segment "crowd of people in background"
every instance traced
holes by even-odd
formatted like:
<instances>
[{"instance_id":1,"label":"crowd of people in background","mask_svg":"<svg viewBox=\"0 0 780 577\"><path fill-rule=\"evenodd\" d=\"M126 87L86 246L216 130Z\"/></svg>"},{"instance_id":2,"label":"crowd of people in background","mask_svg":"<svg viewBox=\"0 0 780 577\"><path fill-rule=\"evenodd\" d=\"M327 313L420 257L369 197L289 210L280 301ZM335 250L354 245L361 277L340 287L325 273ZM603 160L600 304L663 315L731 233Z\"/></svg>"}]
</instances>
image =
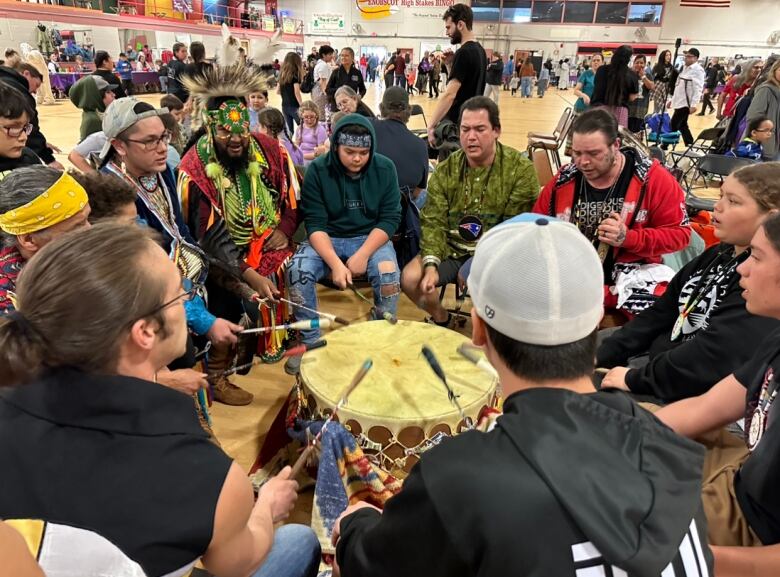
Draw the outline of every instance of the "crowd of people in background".
<instances>
[{"instance_id":1,"label":"crowd of people in background","mask_svg":"<svg viewBox=\"0 0 780 577\"><path fill-rule=\"evenodd\" d=\"M260 489L255 504L246 475L220 448L197 392L208 385L196 357L205 353L216 402L247 406L254 397L228 377L242 358L237 336L248 327L276 327L252 345L265 362L279 362L293 344L317 345L318 282L325 279L343 291L364 275L372 289L372 320L396 319L402 293L427 314L427 323L455 329L458 319L442 305L438 291L450 284L470 290L475 343L485 348L507 394L502 421L484 436L461 435L426 453L384 512L364 503L346 509L331 533L342 575L525 575L533 548L542 574L572 574L584 553L631 574L713 574L713 558L736 575L752 562L774 567L780 520L771 408L777 392L780 241L780 135L780 58L704 61L697 47L647 56L624 44L608 54L543 59L539 54L488 52L476 38L472 8L456 3L442 15L447 36L458 50L377 53L327 45L257 63L240 51L234 64L210 60L203 42L175 43L164 61L146 45L129 44L115 57L105 50L54 51L42 73L8 48L0 74L0 356L0 383L12 392L0 398L0 449L12 488L0 495L0 517L43 518L113 537L101 546L130 574L186 574L199 559L214 574L290 577L316 576L321 546L308 528L277 526L295 506L297 483L287 467ZM724 155L756 161L728 176L714 209L716 242L661 282L650 271L694 245L684 189L675 174L643 146L649 117L662 116L687 147L693 143L692 115L710 116L734 134ZM573 106L567 148L571 161L542 181L527 154L502 143L502 97L525 107L552 91ZM66 171L40 128L35 94L48 74L60 74L63 61L87 73L68 88L68 99L81 111L78 144L67 156L76 171ZM745 416L745 439L707 439L709 450L734 449L740 458L730 461L690 441ZM137 99L133 73L157 72L162 96ZM37 472L52 452L84 451L61 466L56 480ZM427 94L432 106L425 130L409 130L415 102ZM597 334L604 309L629 320L620 330ZM612 388L653 398L658 419ZM121 436L120 474L113 477L102 468ZM542 548L516 536L552 527ZM276 334L291 318L312 323L298 334ZM483 484L477 456L502 474ZM60 393L75 371L83 375L75 395ZM301 371L301 356L288 356L283 367L292 376ZM257 306L284 296L301 308ZM369 90L378 91L378 111L364 99ZM594 389L594 357L605 374ZM98 393L107 384L119 392L111 400ZM158 506L152 513L140 505L150 495ZM269 105L269 90L277 91L280 108ZM590 498L582 500L582 484L593 485ZM516 495L533 495L535 510ZM101 297L85 302L79 290ZM575 462L584 481L570 476ZM65 553L51 563L73 563ZM196 461L206 474L191 474Z\"/></svg>"}]
</instances>

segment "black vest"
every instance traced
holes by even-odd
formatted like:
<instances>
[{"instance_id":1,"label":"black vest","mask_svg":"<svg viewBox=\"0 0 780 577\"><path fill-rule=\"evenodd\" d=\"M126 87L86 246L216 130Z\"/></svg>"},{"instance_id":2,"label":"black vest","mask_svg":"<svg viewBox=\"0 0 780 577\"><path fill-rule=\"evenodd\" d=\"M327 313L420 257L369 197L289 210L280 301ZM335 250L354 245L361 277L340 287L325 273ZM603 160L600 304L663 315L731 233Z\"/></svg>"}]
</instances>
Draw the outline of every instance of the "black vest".
<instances>
[{"instance_id":1,"label":"black vest","mask_svg":"<svg viewBox=\"0 0 780 577\"><path fill-rule=\"evenodd\" d=\"M177 574L204 554L211 540L217 502L232 460L211 442L200 427L190 397L161 385L129 377L84 374L76 371L58 371L30 384L3 391L0 395L0 460L3 464L0 519L36 519L85 530L106 539L150 576ZM89 573L91 555L83 555L84 575Z\"/></svg>"}]
</instances>

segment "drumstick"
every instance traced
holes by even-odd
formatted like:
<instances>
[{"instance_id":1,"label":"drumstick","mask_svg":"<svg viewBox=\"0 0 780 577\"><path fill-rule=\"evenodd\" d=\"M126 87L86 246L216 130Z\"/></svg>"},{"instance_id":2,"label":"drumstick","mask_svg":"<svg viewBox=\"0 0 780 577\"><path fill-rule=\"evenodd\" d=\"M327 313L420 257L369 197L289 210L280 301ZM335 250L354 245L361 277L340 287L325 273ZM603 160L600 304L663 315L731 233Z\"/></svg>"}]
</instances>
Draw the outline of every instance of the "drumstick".
<instances>
[{"instance_id":1,"label":"drumstick","mask_svg":"<svg viewBox=\"0 0 780 577\"><path fill-rule=\"evenodd\" d=\"M279 297L281 298L277 299L299 309L314 313L335 322L346 326L350 324L349 321L338 316L313 309L284 298Z\"/></svg>"},{"instance_id":2,"label":"drumstick","mask_svg":"<svg viewBox=\"0 0 780 577\"><path fill-rule=\"evenodd\" d=\"M350 290L362 300L368 304L372 306L375 304L370 300L357 289L353 284L349 283L347 286Z\"/></svg>"},{"instance_id":3,"label":"drumstick","mask_svg":"<svg viewBox=\"0 0 780 577\"><path fill-rule=\"evenodd\" d=\"M328 341L324 340L321 340L311 344L302 344L291 348L283 353L282 358L302 355L309 350L314 350L326 346ZM256 359L251 362L223 371L209 374L206 378L209 380L214 378L230 376L244 369L260 364L264 362L262 359Z\"/></svg>"},{"instance_id":4,"label":"drumstick","mask_svg":"<svg viewBox=\"0 0 780 577\"><path fill-rule=\"evenodd\" d=\"M332 321L327 318L317 318L311 320L299 321L282 325L278 325L274 327L262 327L242 330L240 334L264 333L279 330L306 330L320 328L330 328Z\"/></svg>"},{"instance_id":5,"label":"drumstick","mask_svg":"<svg viewBox=\"0 0 780 577\"><path fill-rule=\"evenodd\" d=\"M606 375L610 370L611 369L605 368L596 368L595 371L596 374L601 374Z\"/></svg>"},{"instance_id":6,"label":"drumstick","mask_svg":"<svg viewBox=\"0 0 780 577\"><path fill-rule=\"evenodd\" d=\"M447 382L445 373L431 348L426 345L422 345L422 353L429 365L436 375L444 385L447 391L450 402L455 406L459 413L461 419L469 429L473 428L472 420L466 416L453 390Z\"/></svg>"},{"instance_id":7,"label":"drumstick","mask_svg":"<svg viewBox=\"0 0 780 577\"><path fill-rule=\"evenodd\" d=\"M349 396L362 381L372 367L373 363L372 359L367 359L361 366L350 383L343 391L336 406L312 441L304 450L293 465L289 478L294 479L300 472L319 441L320 441L325 430L329 424L336 416L338 412L347 402Z\"/></svg>"},{"instance_id":8,"label":"drumstick","mask_svg":"<svg viewBox=\"0 0 780 577\"><path fill-rule=\"evenodd\" d=\"M498 374L494 367L484 358L477 354L475 349L470 347L465 343L463 343L458 347L457 352L484 372L494 378L498 378Z\"/></svg>"}]
</instances>

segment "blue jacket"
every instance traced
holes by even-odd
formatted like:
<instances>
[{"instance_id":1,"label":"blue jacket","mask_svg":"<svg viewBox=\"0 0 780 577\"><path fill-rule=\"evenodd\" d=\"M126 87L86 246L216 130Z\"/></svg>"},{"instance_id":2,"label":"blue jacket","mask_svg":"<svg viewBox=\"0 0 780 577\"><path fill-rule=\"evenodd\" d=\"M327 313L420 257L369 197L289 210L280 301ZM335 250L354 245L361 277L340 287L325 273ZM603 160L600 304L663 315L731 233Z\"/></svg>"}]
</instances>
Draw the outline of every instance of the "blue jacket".
<instances>
[{"instance_id":1,"label":"blue jacket","mask_svg":"<svg viewBox=\"0 0 780 577\"><path fill-rule=\"evenodd\" d=\"M128 61L118 60L115 67L117 73L122 80L132 80L132 64Z\"/></svg>"},{"instance_id":2,"label":"blue jacket","mask_svg":"<svg viewBox=\"0 0 780 577\"><path fill-rule=\"evenodd\" d=\"M762 160L763 150L762 145L746 136L737 146L736 149L726 152L725 156L744 158L747 158L758 161Z\"/></svg>"}]
</instances>

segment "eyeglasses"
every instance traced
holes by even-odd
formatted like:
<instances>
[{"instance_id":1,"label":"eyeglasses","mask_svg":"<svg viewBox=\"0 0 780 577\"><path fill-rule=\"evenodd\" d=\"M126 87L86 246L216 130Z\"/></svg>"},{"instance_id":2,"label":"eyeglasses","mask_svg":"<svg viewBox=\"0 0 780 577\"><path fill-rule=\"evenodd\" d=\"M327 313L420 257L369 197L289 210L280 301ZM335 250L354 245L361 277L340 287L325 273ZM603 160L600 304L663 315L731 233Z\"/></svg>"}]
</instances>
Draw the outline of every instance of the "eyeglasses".
<instances>
[{"instance_id":1,"label":"eyeglasses","mask_svg":"<svg viewBox=\"0 0 780 577\"><path fill-rule=\"evenodd\" d=\"M165 131L162 135L145 140L125 139L126 141L141 145L145 151L152 151L157 149L162 144L167 147L171 140L173 134L169 131Z\"/></svg>"},{"instance_id":2,"label":"eyeglasses","mask_svg":"<svg viewBox=\"0 0 780 577\"><path fill-rule=\"evenodd\" d=\"M137 322L135 321L149 317L182 300L186 302L193 300L204 285L198 283L194 283L191 288L178 295L172 299L165 302L147 313L140 316L133 320L131 324ZM181 290L185 290L183 286Z\"/></svg>"},{"instance_id":3,"label":"eyeglasses","mask_svg":"<svg viewBox=\"0 0 780 577\"><path fill-rule=\"evenodd\" d=\"M249 131L243 131L242 133L238 134L228 131L219 131L214 135L217 140L223 141L228 141L234 135L239 137L243 139L249 137Z\"/></svg>"},{"instance_id":4,"label":"eyeglasses","mask_svg":"<svg viewBox=\"0 0 780 577\"><path fill-rule=\"evenodd\" d=\"M33 126L30 122L21 127L0 127L10 138L18 138L23 133L28 136L30 135L33 129Z\"/></svg>"},{"instance_id":5,"label":"eyeglasses","mask_svg":"<svg viewBox=\"0 0 780 577\"><path fill-rule=\"evenodd\" d=\"M774 128L765 128L763 129L757 129L753 130L756 132L760 132L764 133L764 132L768 133L772 133L774 132Z\"/></svg>"}]
</instances>

